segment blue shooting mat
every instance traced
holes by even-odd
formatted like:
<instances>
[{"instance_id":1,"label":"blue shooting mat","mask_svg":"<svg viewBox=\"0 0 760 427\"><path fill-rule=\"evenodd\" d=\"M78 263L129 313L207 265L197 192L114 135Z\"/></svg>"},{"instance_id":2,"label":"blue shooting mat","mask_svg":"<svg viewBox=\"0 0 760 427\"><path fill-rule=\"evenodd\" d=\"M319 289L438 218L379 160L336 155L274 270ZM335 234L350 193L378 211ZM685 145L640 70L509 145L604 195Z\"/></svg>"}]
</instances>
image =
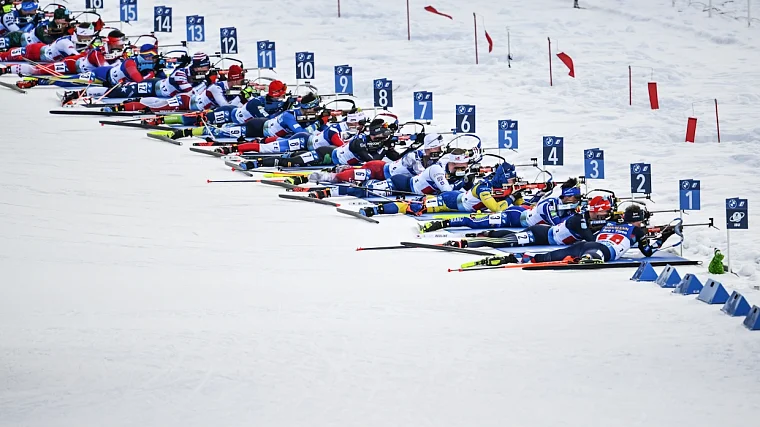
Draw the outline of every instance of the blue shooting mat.
<instances>
[{"instance_id":1,"label":"blue shooting mat","mask_svg":"<svg viewBox=\"0 0 760 427\"><path fill-rule=\"evenodd\" d=\"M643 256L636 248L633 248L628 251L624 257L611 262L609 263L635 262L639 262L647 260L652 260L665 262L682 261L688 261L688 259L682 257L666 251L656 252L653 256L648 258ZM519 247L497 248L489 248L508 253L543 253L563 248L568 246L564 245L562 246L529 246ZM481 248L473 248L477 250Z\"/></svg>"}]
</instances>

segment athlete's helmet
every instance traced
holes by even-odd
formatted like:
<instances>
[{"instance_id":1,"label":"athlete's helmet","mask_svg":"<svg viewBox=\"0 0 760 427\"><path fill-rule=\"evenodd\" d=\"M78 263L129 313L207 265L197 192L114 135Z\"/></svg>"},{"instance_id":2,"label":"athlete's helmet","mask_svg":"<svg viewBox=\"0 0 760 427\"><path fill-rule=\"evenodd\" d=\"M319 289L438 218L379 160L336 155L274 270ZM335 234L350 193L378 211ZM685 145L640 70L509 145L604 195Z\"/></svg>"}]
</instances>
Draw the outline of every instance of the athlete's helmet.
<instances>
[{"instance_id":1,"label":"athlete's helmet","mask_svg":"<svg viewBox=\"0 0 760 427\"><path fill-rule=\"evenodd\" d=\"M574 197L579 198L581 194L581 192L579 188L575 186L567 188L563 188L560 197L563 198Z\"/></svg>"},{"instance_id":2,"label":"athlete's helmet","mask_svg":"<svg viewBox=\"0 0 760 427\"><path fill-rule=\"evenodd\" d=\"M205 79L206 76L210 69L211 65L209 57L205 53L199 52L193 55L191 64L189 68L190 70L190 79L194 82L199 82Z\"/></svg>"},{"instance_id":3,"label":"athlete's helmet","mask_svg":"<svg viewBox=\"0 0 760 427\"><path fill-rule=\"evenodd\" d=\"M275 98L281 98L285 96L287 92L287 85L282 82L283 81L275 80L269 84L268 92L268 96Z\"/></svg>"},{"instance_id":4,"label":"athlete's helmet","mask_svg":"<svg viewBox=\"0 0 760 427\"><path fill-rule=\"evenodd\" d=\"M158 54L158 48L153 44L143 44L140 48L139 53L135 59L138 65L138 70L143 71L148 70L154 68L155 64L155 59Z\"/></svg>"},{"instance_id":5,"label":"athlete's helmet","mask_svg":"<svg viewBox=\"0 0 760 427\"><path fill-rule=\"evenodd\" d=\"M516 173L514 165L504 162L499 165L494 172L494 175L490 180L492 188L502 188L506 184L508 184L510 179L516 178Z\"/></svg>"},{"instance_id":6,"label":"athlete's helmet","mask_svg":"<svg viewBox=\"0 0 760 427\"><path fill-rule=\"evenodd\" d=\"M311 92L302 97L299 102L299 107L301 110L314 111L319 110L320 99L318 96Z\"/></svg>"},{"instance_id":7,"label":"athlete's helmet","mask_svg":"<svg viewBox=\"0 0 760 427\"><path fill-rule=\"evenodd\" d=\"M455 148L450 152L442 156L438 163L444 168L446 175L450 182L460 179L466 175L470 163L473 159L465 149Z\"/></svg>"},{"instance_id":8,"label":"athlete's helmet","mask_svg":"<svg viewBox=\"0 0 760 427\"><path fill-rule=\"evenodd\" d=\"M612 210L612 207L610 201L602 196L596 196L588 202L588 212L607 212Z\"/></svg>"},{"instance_id":9,"label":"athlete's helmet","mask_svg":"<svg viewBox=\"0 0 760 427\"><path fill-rule=\"evenodd\" d=\"M389 127L387 123L382 119L377 118L372 121L369 126L369 139L372 141L384 142L392 136L393 132Z\"/></svg>"},{"instance_id":10,"label":"athlete's helmet","mask_svg":"<svg viewBox=\"0 0 760 427\"><path fill-rule=\"evenodd\" d=\"M24 15L32 15L36 13L38 9L38 5L37 1L28 0L24 0L21 5L19 9L20 13Z\"/></svg>"},{"instance_id":11,"label":"athlete's helmet","mask_svg":"<svg viewBox=\"0 0 760 427\"><path fill-rule=\"evenodd\" d=\"M227 81L236 84L234 85L239 85L243 79L245 75L245 71L240 66L235 64L230 66L227 73Z\"/></svg>"},{"instance_id":12,"label":"athlete's helmet","mask_svg":"<svg viewBox=\"0 0 760 427\"><path fill-rule=\"evenodd\" d=\"M100 49L93 49L87 56L87 60L91 65L95 67L99 67L107 65L107 62L103 53Z\"/></svg>"},{"instance_id":13,"label":"athlete's helmet","mask_svg":"<svg viewBox=\"0 0 760 427\"><path fill-rule=\"evenodd\" d=\"M81 46L85 46L89 45L95 35L95 30L91 23L81 23L76 27L75 34L75 41L77 45Z\"/></svg>"},{"instance_id":14,"label":"athlete's helmet","mask_svg":"<svg viewBox=\"0 0 760 427\"><path fill-rule=\"evenodd\" d=\"M628 223L639 222L645 220L645 214L639 205L634 204L627 207L624 212L623 220Z\"/></svg>"},{"instance_id":15,"label":"athlete's helmet","mask_svg":"<svg viewBox=\"0 0 760 427\"><path fill-rule=\"evenodd\" d=\"M126 37L124 33L117 29L108 33L106 41L109 51L113 51L122 50L124 47Z\"/></svg>"}]
</instances>

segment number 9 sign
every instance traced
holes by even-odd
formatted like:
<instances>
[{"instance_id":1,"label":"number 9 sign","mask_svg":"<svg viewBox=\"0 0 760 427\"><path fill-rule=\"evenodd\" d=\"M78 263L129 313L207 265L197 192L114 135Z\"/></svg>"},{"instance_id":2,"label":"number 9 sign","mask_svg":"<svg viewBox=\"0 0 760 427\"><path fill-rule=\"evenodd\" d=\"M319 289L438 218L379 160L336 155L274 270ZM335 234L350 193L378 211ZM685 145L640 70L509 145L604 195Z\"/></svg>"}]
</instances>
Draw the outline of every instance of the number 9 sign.
<instances>
[{"instance_id":1,"label":"number 9 sign","mask_svg":"<svg viewBox=\"0 0 760 427\"><path fill-rule=\"evenodd\" d=\"M340 65L335 67L335 92L339 94L353 94L353 82L352 67L348 65Z\"/></svg>"}]
</instances>

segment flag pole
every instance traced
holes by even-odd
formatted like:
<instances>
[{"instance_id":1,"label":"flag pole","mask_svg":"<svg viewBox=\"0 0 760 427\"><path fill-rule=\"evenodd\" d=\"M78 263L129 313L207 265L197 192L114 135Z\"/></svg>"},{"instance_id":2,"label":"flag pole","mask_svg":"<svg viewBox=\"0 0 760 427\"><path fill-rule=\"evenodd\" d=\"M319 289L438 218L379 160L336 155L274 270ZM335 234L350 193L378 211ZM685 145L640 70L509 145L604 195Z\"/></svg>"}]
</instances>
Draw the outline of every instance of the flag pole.
<instances>
[{"instance_id":1,"label":"flag pole","mask_svg":"<svg viewBox=\"0 0 760 427\"><path fill-rule=\"evenodd\" d=\"M340 0L337 0L338 12L338 16L340 19L341 15L341 7Z\"/></svg>"},{"instance_id":2,"label":"flag pole","mask_svg":"<svg viewBox=\"0 0 760 427\"><path fill-rule=\"evenodd\" d=\"M548 42L549 62L550 85L551 86L553 86L552 65L551 44L551 41L549 37L547 37Z\"/></svg>"},{"instance_id":3,"label":"flag pole","mask_svg":"<svg viewBox=\"0 0 760 427\"><path fill-rule=\"evenodd\" d=\"M408 40L411 40L410 25L410 9L409 0L407 0L406 4L407 20Z\"/></svg>"},{"instance_id":4,"label":"flag pole","mask_svg":"<svg viewBox=\"0 0 760 427\"><path fill-rule=\"evenodd\" d=\"M478 43L477 24L476 15L477 14L473 13L474 25L474 29L475 47L476 65L480 64L479 63L478 56Z\"/></svg>"},{"instance_id":5,"label":"flag pole","mask_svg":"<svg viewBox=\"0 0 760 427\"><path fill-rule=\"evenodd\" d=\"M508 68L511 68L511 62L512 58L511 51L511 45L510 32L508 27L507 26L508 45Z\"/></svg>"}]
</instances>

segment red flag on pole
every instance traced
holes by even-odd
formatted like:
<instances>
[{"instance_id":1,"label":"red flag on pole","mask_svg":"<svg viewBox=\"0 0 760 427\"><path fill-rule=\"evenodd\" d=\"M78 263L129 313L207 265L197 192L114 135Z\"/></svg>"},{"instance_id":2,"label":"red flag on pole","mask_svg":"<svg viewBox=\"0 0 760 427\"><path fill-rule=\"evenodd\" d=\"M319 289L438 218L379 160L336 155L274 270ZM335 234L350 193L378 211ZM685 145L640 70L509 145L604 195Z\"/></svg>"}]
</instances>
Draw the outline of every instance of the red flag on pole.
<instances>
[{"instance_id":1,"label":"red flag on pole","mask_svg":"<svg viewBox=\"0 0 760 427\"><path fill-rule=\"evenodd\" d=\"M423 9L431 13L446 17L452 20L453 20L453 17L447 14L442 13L432 6L427 6Z\"/></svg>"},{"instance_id":2,"label":"red flag on pole","mask_svg":"<svg viewBox=\"0 0 760 427\"><path fill-rule=\"evenodd\" d=\"M488 43L488 52L491 53L493 49L493 41L487 31L485 31L485 36Z\"/></svg>"},{"instance_id":3,"label":"red flag on pole","mask_svg":"<svg viewBox=\"0 0 760 427\"><path fill-rule=\"evenodd\" d=\"M575 74L573 61L572 58L565 53L561 52L557 54L557 57L568 67L569 71L569 76L575 78Z\"/></svg>"}]
</instances>

